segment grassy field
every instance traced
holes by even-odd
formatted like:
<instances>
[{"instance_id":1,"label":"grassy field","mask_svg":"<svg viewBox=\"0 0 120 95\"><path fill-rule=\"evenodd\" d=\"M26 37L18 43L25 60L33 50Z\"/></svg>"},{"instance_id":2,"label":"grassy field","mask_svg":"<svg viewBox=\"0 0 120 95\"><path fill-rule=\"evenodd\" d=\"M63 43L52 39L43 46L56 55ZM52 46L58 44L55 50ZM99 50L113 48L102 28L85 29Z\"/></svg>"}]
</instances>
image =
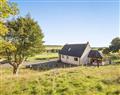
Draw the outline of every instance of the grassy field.
<instances>
[{"instance_id":1,"label":"grassy field","mask_svg":"<svg viewBox=\"0 0 120 95\"><path fill-rule=\"evenodd\" d=\"M50 52L49 53L45 52L41 54L39 54L29 58L28 60L31 61L44 60L52 59L57 58L58 58L58 52L54 53ZM45 45L45 49L48 50L56 50L56 49L60 50L62 47L63 46L57 45Z\"/></svg>"},{"instance_id":2,"label":"grassy field","mask_svg":"<svg viewBox=\"0 0 120 95\"><path fill-rule=\"evenodd\" d=\"M41 53L43 54L36 55L32 57L31 57L27 60L31 61L40 60L44 60L51 59L58 58L58 53Z\"/></svg>"},{"instance_id":3,"label":"grassy field","mask_svg":"<svg viewBox=\"0 0 120 95\"><path fill-rule=\"evenodd\" d=\"M45 45L45 49L47 50L56 49L62 49L63 46L59 45Z\"/></svg>"},{"instance_id":4,"label":"grassy field","mask_svg":"<svg viewBox=\"0 0 120 95\"><path fill-rule=\"evenodd\" d=\"M10 68L6 68L2 66L1 67L0 72L1 76L0 83L1 83L0 92L1 95L120 95L120 66L119 64L117 65L113 65L101 66L100 68L94 67L86 67L78 66L80 67L63 68L55 69L44 71L33 70L21 68L19 72L19 76L15 76L11 75L12 72Z\"/></svg>"}]
</instances>

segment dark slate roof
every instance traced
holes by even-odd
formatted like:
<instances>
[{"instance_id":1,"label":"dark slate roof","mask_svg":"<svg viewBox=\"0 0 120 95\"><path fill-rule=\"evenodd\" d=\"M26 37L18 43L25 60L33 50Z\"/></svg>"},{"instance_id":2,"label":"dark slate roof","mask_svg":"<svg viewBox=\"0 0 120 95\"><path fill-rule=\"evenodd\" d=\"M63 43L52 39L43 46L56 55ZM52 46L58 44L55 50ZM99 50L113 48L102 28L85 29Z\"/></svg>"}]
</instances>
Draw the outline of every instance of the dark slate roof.
<instances>
[{"instance_id":1,"label":"dark slate roof","mask_svg":"<svg viewBox=\"0 0 120 95\"><path fill-rule=\"evenodd\" d=\"M97 50L91 50L88 55L88 57L93 58L103 58L103 55Z\"/></svg>"},{"instance_id":2,"label":"dark slate roof","mask_svg":"<svg viewBox=\"0 0 120 95\"><path fill-rule=\"evenodd\" d=\"M64 45L64 46L59 52L59 54L68 55L68 56L81 57L87 45L88 44L68 44Z\"/></svg>"}]
</instances>

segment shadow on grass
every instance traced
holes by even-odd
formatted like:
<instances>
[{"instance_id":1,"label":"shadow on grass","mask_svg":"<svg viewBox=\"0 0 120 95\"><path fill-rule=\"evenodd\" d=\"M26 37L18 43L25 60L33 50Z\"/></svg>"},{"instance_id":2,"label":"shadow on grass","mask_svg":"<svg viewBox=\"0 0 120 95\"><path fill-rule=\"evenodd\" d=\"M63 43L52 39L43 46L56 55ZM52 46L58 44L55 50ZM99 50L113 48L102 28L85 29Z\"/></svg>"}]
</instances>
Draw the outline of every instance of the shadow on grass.
<instances>
[{"instance_id":1,"label":"shadow on grass","mask_svg":"<svg viewBox=\"0 0 120 95\"><path fill-rule=\"evenodd\" d=\"M58 68L63 68L76 67L76 65L64 63L56 61L48 61L50 62L46 62L34 64L27 65L26 68L29 68L34 70L38 70L42 71L47 70Z\"/></svg>"}]
</instances>

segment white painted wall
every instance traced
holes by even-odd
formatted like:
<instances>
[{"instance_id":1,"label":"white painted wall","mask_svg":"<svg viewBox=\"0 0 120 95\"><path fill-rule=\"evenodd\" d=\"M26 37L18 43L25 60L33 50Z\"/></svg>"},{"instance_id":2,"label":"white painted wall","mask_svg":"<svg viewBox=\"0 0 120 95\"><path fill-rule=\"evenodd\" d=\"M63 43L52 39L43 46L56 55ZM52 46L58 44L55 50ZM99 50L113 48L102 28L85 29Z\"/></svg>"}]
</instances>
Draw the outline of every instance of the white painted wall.
<instances>
[{"instance_id":1,"label":"white painted wall","mask_svg":"<svg viewBox=\"0 0 120 95\"><path fill-rule=\"evenodd\" d=\"M88 55L91 49L89 42L85 50L84 51L84 52L80 59L80 63L83 64L87 64L89 61Z\"/></svg>"},{"instance_id":2,"label":"white painted wall","mask_svg":"<svg viewBox=\"0 0 120 95\"><path fill-rule=\"evenodd\" d=\"M59 57L61 57L61 61L65 63L67 63L67 59L66 61L67 57L66 55L62 55ZM62 56L63 56L65 57L63 58Z\"/></svg>"},{"instance_id":3,"label":"white painted wall","mask_svg":"<svg viewBox=\"0 0 120 95\"><path fill-rule=\"evenodd\" d=\"M68 56L68 57L67 59L67 55L63 55L64 57L63 59L61 54L60 58L61 56L61 61L65 63L76 64L74 65L79 65L80 61L80 58L78 57ZM78 58L78 61L75 61L74 58Z\"/></svg>"}]
</instances>

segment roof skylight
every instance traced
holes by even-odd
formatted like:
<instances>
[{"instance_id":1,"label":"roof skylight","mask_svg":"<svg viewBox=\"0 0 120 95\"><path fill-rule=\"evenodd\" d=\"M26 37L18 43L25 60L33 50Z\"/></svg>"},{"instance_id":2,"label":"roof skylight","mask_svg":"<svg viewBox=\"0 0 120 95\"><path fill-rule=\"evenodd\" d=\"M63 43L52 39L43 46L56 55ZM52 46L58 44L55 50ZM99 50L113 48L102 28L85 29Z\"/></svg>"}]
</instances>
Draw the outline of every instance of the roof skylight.
<instances>
[{"instance_id":1,"label":"roof skylight","mask_svg":"<svg viewBox=\"0 0 120 95\"><path fill-rule=\"evenodd\" d=\"M67 50L70 51L72 49L70 48Z\"/></svg>"}]
</instances>

